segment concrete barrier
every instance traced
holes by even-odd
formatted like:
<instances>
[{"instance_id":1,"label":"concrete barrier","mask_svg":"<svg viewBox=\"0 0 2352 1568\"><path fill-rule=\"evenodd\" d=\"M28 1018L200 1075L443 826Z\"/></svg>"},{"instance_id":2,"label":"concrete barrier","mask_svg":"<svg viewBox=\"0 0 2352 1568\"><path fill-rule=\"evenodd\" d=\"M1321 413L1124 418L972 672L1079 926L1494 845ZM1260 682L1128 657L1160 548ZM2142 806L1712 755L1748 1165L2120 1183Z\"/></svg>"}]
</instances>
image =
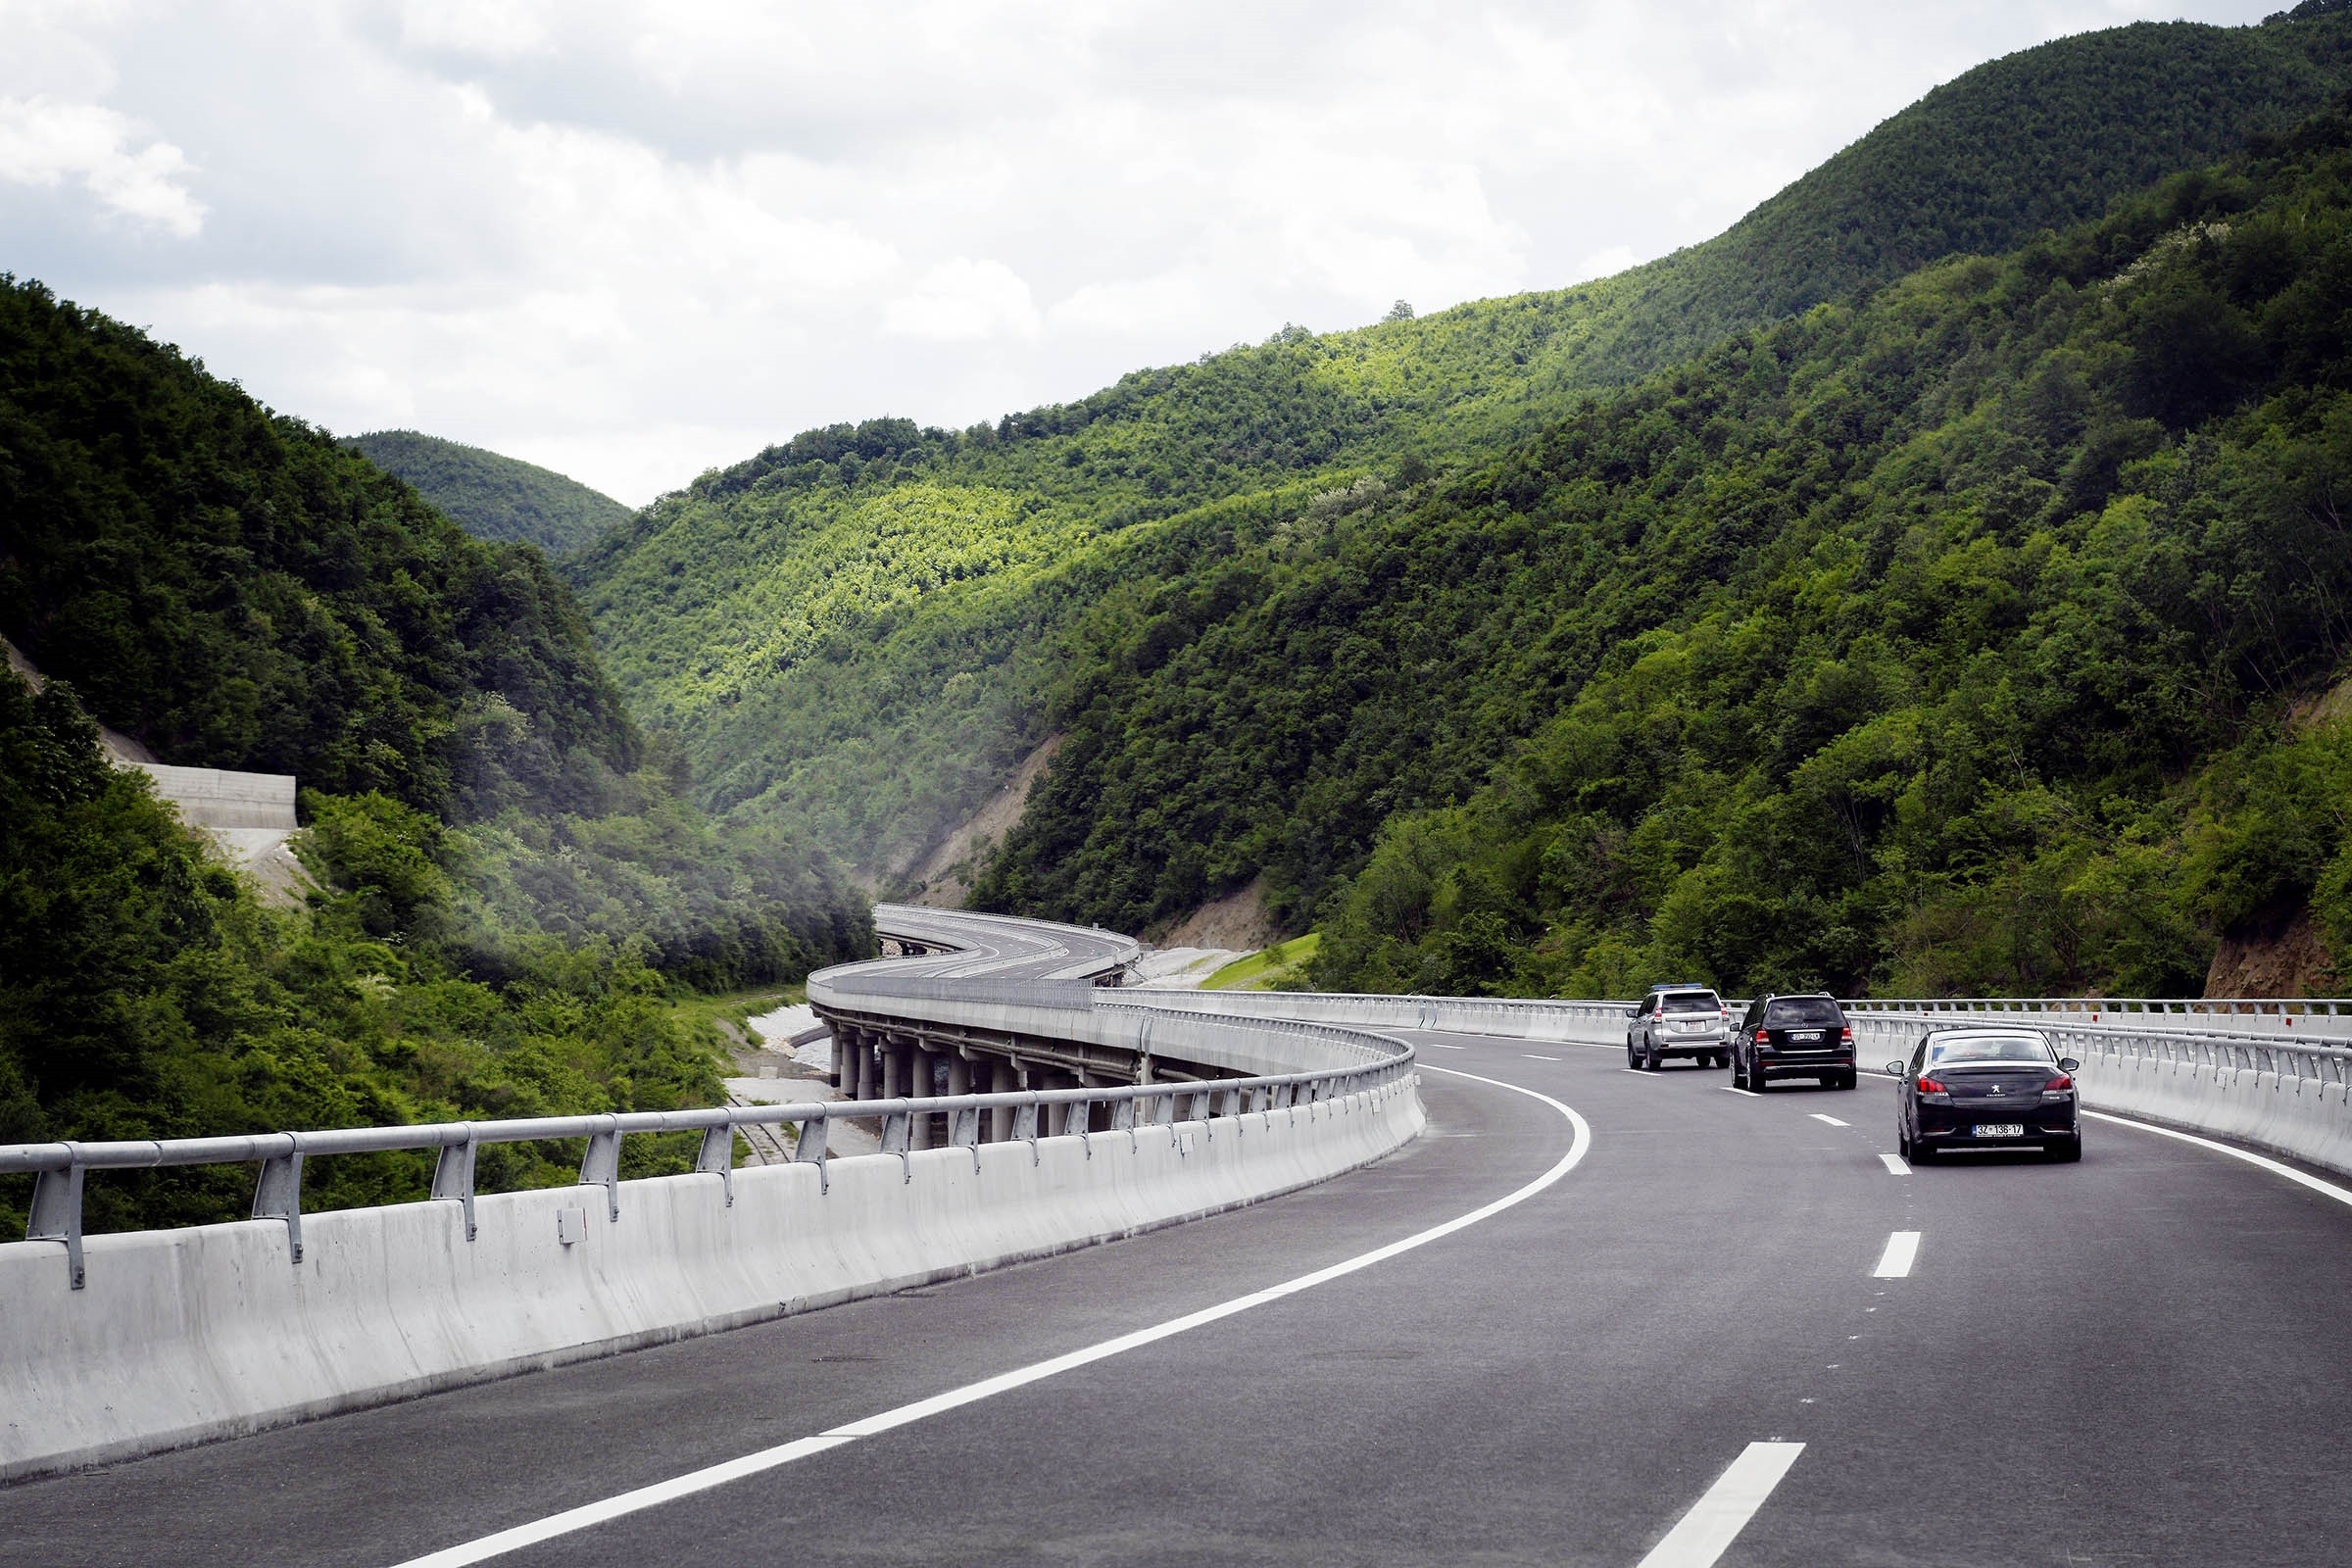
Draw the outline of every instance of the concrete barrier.
<instances>
[{"instance_id":1,"label":"concrete barrier","mask_svg":"<svg viewBox=\"0 0 2352 1568\"><path fill-rule=\"evenodd\" d=\"M0 1479L72 1468L749 1323L1042 1255L1261 1200L1350 1170L1411 1140L1424 1120L1410 1077L1318 1104L1127 1131L845 1158L814 1164L739 1169L731 1207L716 1174L623 1182L618 1220L609 1220L603 1188L566 1188L478 1198L476 1240L467 1243L459 1204L428 1202L305 1216L305 1260L292 1265L282 1223L254 1221L87 1239L90 1289L70 1292L55 1243L0 1244Z\"/></svg>"}]
</instances>

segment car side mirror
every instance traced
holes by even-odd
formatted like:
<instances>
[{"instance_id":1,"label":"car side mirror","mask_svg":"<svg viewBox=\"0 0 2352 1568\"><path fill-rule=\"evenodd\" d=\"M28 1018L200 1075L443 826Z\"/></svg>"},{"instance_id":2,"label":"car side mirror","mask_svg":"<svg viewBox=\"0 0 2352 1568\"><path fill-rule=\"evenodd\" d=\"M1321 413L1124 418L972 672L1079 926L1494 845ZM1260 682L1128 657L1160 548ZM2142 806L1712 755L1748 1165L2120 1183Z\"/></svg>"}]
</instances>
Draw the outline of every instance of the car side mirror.
<instances>
[{"instance_id":1,"label":"car side mirror","mask_svg":"<svg viewBox=\"0 0 2352 1568\"><path fill-rule=\"evenodd\" d=\"M2080 1070L2081 1066L2079 1059L2070 1056L2059 1058L2057 1064L2061 1070L2070 1074Z\"/></svg>"},{"instance_id":2,"label":"car side mirror","mask_svg":"<svg viewBox=\"0 0 2352 1568\"><path fill-rule=\"evenodd\" d=\"M1886 1070L1888 1075L1899 1080L1907 1076L1906 1064L1900 1061L1886 1063Z\"/></svg>"}]
</instances>

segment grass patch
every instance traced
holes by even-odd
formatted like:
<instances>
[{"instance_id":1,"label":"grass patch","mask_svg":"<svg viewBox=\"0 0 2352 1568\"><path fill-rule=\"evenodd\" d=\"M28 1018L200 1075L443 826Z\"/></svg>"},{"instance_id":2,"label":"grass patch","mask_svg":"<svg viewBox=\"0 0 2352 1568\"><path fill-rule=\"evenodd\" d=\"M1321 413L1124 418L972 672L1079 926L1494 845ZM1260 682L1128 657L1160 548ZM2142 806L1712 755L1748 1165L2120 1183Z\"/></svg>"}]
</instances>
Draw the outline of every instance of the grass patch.
<instances>
[{"instance_id":1,"label":"grass patch","mask_svg":"<svg viewBox=\"0 0 2352 1568\"><path fill-rule=\"evenodd\" d=\"M679 992L671 1002L672 1013L683 1022L706 1027L714 1039L728 1039L731 1033L749 1036L749 1020L783 1006L804 1004L808 1000L804 985L760 987L722 993Z\"/></svg>"},{"instance_id":2,"label":"grass patch","mask_svg":"<svg viewBox=\"0 0 2352 1568\"><path fill-rule=\"evenodd\" d=\"M1269 990L1298 974L1320 947L1320 933L1310 933L1225 964L1201 982L1201 990Z\"/></svg>"}]
</instances>

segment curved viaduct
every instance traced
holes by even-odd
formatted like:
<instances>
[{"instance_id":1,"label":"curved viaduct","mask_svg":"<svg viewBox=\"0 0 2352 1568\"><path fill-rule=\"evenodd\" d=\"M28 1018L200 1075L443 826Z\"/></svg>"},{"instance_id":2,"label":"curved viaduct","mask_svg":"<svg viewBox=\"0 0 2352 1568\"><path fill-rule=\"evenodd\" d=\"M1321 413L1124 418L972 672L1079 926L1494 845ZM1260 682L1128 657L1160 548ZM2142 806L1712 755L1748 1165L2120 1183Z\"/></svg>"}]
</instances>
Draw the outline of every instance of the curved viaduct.
<instances>
[{"instance_id":1,"label":"curved viaduct","mask_svg":"<svg viewBox=\"0 0 2352 1568\"><path fill-rule=\"evenodd\" d=\"M809 994L846 1045L845 1102L796 1108L799 1159L738 1168L722 1111L697 1175L621 1183L596 1161L640 1126L584 1127L583 1188L472 1199L469 1150L497 1127L445 1134L440 1202L312 1218L302 1262L288 1260L288 1214L159 1238L88 1238L84 1287L70 1288L62 1237L0 1245L0 1422L22 1478L0 1487L0 1563L24 1564L561 1562L1590 1564L2316 1564L2344 1560L2352 1385L2341 1329L2352 1287L2348 1020L2279 1008L2241 1015L2034 1005L2079 1056L2094 1116L2081 1165L1998 1154L1913 1171L1894 1155L1890 1085L1740 1095L1714 1071L1628 1072L1618 1007L1110 991L1134 945L1102 932L890 908L879 922L906 958L814 976ZM249 1434L72 1470L39 1429L201 1373L162 1352L111 1388L95 1364L153 1344L237 1340L232 1305L284 1338L243 1355L297 1360L335 1310L361 1313L317 1377L375 1354L373 1334L427 1336L381 1302L414 1286L410 1310L487 1299L485 1281L544 1300L535 1350L410 1387L350 1376L329 1419L260 1405L216 1427ZM1857 1017L1873 1063L1922 1028L1925 1004L1882 1004ZM351 1262L392 1225L421 1226L411 1262L356 1289ZM56 1199L108 1156L5 1151ZM825 1120L857 1115L882 1132L882 1154L826 1157ZM93 1426L80 1457L141 1446ZM678 1302L646 1282L691 1278Z\"/></svg>"}]
</instances>

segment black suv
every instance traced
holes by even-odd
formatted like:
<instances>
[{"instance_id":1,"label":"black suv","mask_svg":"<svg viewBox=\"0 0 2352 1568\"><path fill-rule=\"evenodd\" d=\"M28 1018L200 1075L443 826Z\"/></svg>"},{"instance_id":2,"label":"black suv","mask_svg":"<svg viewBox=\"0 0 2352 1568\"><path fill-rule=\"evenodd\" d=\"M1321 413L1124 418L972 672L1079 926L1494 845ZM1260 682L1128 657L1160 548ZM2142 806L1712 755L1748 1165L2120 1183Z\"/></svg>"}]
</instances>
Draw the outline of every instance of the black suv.
<instances>
[{"instance_id":1,"label":"black suv","mask_svg":"<svg viewBox=\"0 0 2352 1568\"><path fill-rule=\"evenodd\" d=\"M1815 1077L1824 1087L1852 1090L1857 1083L1854 1036L1836 999L1825 994L1784 996L1767 995L1752 1002L1732 1038L1734 1086L1762 1094L1775 1078Z\"/></svg>"}]
</instances>

